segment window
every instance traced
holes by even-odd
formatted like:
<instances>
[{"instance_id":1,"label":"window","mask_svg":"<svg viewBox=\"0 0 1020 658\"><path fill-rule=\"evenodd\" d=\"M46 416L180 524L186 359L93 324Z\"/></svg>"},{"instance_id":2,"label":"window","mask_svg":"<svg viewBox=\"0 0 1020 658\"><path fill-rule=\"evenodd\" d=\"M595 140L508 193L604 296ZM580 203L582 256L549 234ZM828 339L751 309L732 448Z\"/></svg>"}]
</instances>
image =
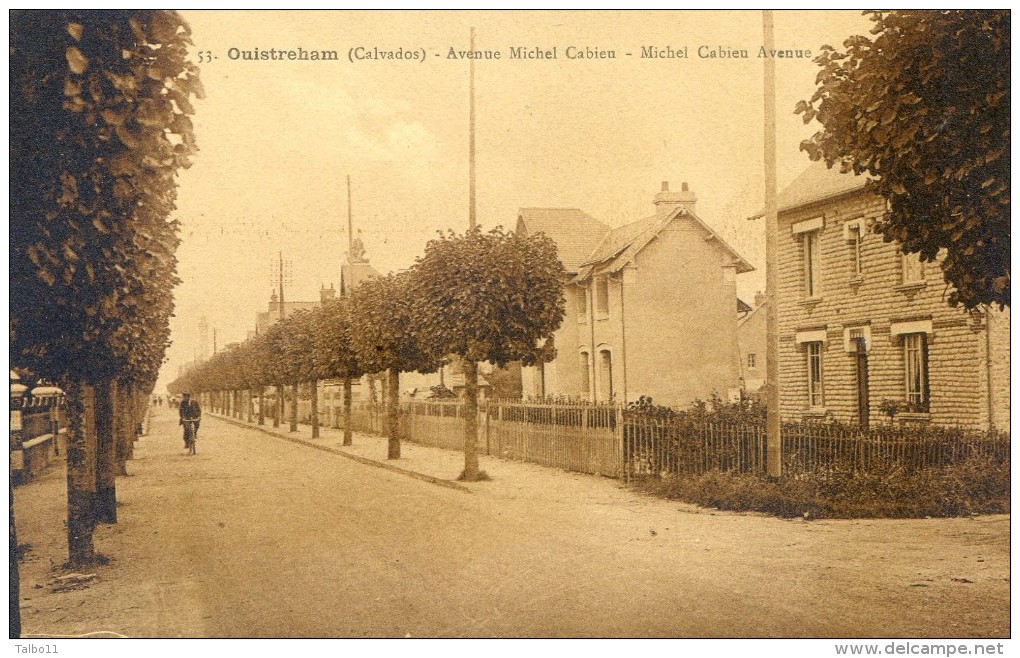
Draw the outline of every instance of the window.
<instances>
[{"instance_id":1,"label":"window","mask_svg":"<svg viewBox=\"0 0 1020 658\"><path fill-rule=\"evenodd\" d=\"M609 314L609 292L608 277L604 276L596 277L596 310L598 314L605 316Z\"/></svg>"},{"instance_id":2,"label":"window","mask_svg":"<svg viewBox=\"0 0 1020 658\"><path fill-rule=\"evenodd\" d=\"M928 364L927 333L912 333L903 335L903 340L905 371L905 380L906 400L911 411L924 412L928 410L929 393L928 388Z\"/></svg>"},{"instance_id":3,"label":"window","mask_svg":"<svg viewBox=\"0 0 1020 658\"><path fill-rule=\"evenodd\" d=\"M808 342L806 345L808 384L808 397L809 407L820 407L824 405L823 389L822 346L822 342Z\"/></svg>"},{"instance_id":4,"label":"window","mask_svg":"<svg viewBox=\"0 0 1020 658\"><path fill-rule=\"evenodd\" d=\"M581 381L581 396L590 398L591 386L590 358L588 352L580 352L580 359Z\"/></svg>"},{"instance_id":5,"label":"window","mask_svg":"<svg viewBox=\"0 0 1020 658\"><path fill-rule=\"evenodd\" d=\"M803 234L803 250L805 281L805 293L807 297L815 297L819 295L820 291L820 258L819 231L808 231Z\"/></svg>"},{"instance_id":6,"label":"window","mask_svg":"<svg viewBox=\"0 0 1020 658\"><path fill-rule=\"evenodd\" d=\"M608 401L613 400L612 369L612 363L611 352L608 350L602 350L600 353L600 363L601 367L600 378L600 399Z\"/></svg>"},{"instance_id":7,"label":"window","mask_svg":"<svg viewBox=\"0 0 1020 658\"><path fill-rule=\"evenodd\" d=\"M915 283L924 281L924 272L923 263L920 261L919 254L913 253L901 253L902 269L902 284Z\"/></svg>"},{"instance_id":8,"label":"window","mask_svg":"<svg viewBox=\"0 0 1020 658\"><path fill-rule=\"evenodd\" d=\"M756 353L748 353L747 358L747 367L750 369L754 369L756 366Z\"/></svg>"},{"instance_id":9,"label":"window","mask_svg":"<svg viewBox=\"0 0 1020 658\"><path fill-rule=\"evenodd\" d=\"M859 275L863 272L861 255L862 243L862 229L860 224L856 223L848 226L848 239L850 243L851 251L851 270L853 275Z\"/></svg>"},{"instance_id":10,"label":"window","mask_svg":"<svg viewBox=\"0 0 1020 658\"><path fill-rule=\"evenodd\" d=\"M587 297L587 286L576 286L577 296L577 302L578 316L581 321L586 321L588 312Z\"/></svg>"}]
</instances>

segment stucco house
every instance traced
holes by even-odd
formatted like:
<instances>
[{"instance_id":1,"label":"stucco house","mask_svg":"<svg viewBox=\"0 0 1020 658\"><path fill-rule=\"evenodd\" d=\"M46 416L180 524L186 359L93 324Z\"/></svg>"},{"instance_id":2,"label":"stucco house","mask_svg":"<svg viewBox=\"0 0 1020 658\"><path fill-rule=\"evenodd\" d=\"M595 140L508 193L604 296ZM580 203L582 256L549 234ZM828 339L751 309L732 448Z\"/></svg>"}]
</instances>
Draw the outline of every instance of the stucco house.
<instances>
[{"instance_id":1,"label":"stucco house","mask_svg":"<svg viewBox=\"0 0 1020 658\"><path fill-rule=\"evenodd\" d=\"M743 389L748 394L758 391L766 383L766 352L767 346L765 297L762 293L758 293L755 298L755 305L740 313L737 322L737 334L740 364L740 376Z\"/></svg>"},{"instance_id":2,"label":"stucco house","mask_svg":"<svg viewBox=\"0 0 1020 658\"><path fill-rule=\"evenodd\" d=\"M779 384L782 416L787 419L832 419L864 425L891 420L952 426L1009 429L1009 310L968 312L947 305L948 291L938 264L920 262L916 255L905 255L871 229L886 210L885 200L865 189L865 178L830 170L822 162L813 164L779 195L779 266L778 305L780 352Z\"/></svg>"},{"instance_id":3,"label":"stucco house","mask_svg":"<svg viewBox=\"0 0 1020 658\"><path fill-rule=\"evenodd\" d=\"M567 311L562 325L554 337L558 355L552 362L524 370L524 395L569 397L595 401L631 401L649 395L657 405L684 406L715 393L725 398L739 395L740 372L736 328L736 275L754 269L695 214L696 195L684 184L680 192L671 192L666 182L653 200L655 213L614 229L578 209L524 208L519 211L516 231L527 234L543 232L555 241L566 272Z\"/></svg>"}]
</instances>

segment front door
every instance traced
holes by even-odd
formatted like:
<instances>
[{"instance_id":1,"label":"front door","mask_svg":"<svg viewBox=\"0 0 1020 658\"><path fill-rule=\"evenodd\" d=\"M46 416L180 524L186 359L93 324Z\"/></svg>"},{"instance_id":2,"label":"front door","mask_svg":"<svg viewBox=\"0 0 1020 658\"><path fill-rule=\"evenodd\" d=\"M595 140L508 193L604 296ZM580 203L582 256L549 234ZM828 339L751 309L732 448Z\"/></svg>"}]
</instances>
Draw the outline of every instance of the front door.
<instances>
[{"instance_id":1,"label":"front door","mask_svg":"<svg viewBox=\"0 0 1020 658\"><path fill-rule=\"evenodd\" d=\"M856 345L856 377L858 421L862 429L868 429L869 423L869 404L868 381L868 363L865 339L863 337L853 338Z\"/></svg>"}]
</instances>

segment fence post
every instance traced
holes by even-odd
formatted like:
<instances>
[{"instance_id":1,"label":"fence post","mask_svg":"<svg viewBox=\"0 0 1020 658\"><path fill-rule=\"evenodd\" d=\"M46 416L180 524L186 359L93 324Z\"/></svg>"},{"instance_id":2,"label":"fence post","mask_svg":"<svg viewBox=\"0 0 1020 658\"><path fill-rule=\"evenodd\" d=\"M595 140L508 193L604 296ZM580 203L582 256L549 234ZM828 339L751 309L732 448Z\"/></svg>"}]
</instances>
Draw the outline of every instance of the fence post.
<instances>
[{"instance_id":1,"label":"fence post","mask_svg":"<svg viewBox=\"0 0 1020 658\"><path fill-rule=\"evenodd\" d=\"M619 461L620 469L625 481L629 483L629 475L630 475L625 457L626 453L624 442L625 442L625 437L623 415L623 406L618 404L614 408L615 420L615 437L619 455Z\"/></svg>"},{"instance_id":2,"label":"fence post","mask_svg":"<svg viewBox=\"0 0 1020 658\"><path fill-rule=\"evenodd\" d=\"M484 427L486 451L487 456L491 455L490 446L490 410L489 401L487 398L484 402L485 423Z\"/></svg>"}]
</instances>

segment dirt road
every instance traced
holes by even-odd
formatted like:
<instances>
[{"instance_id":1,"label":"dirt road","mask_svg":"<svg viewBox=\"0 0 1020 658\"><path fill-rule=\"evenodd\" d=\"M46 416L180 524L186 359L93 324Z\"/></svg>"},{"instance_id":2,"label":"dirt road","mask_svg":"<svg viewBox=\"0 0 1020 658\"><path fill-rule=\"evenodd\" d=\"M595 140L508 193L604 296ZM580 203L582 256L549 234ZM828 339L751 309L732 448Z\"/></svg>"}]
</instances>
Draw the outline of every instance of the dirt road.
<instances>
[{"instance_id":1,"label":"dirt road","mask_svg":"<svg viewBox=\"0 0 1020 658\"><path fill-rule=\"evenodd\" d=\"M25 634L77 634L106 630L133 637L531 637L535 636L794 637L1007 637L1009 633L1009 516L903 521L802 521L708 511L630 493L616 482L515 463L495 462L487 466L496 481L469 485L470 493L437 486L209 418L202 425L196 457L186 456L175 418L165 409L155 415L150 433L138 442L129 477L118 480L119 524L97 529L96 548L113 559L86 590L50 592L51 565L65 559L63 469L59 467L15 491L19 541L32 546L22 567L23 625Z\"/></svg>"}]
</instances>

